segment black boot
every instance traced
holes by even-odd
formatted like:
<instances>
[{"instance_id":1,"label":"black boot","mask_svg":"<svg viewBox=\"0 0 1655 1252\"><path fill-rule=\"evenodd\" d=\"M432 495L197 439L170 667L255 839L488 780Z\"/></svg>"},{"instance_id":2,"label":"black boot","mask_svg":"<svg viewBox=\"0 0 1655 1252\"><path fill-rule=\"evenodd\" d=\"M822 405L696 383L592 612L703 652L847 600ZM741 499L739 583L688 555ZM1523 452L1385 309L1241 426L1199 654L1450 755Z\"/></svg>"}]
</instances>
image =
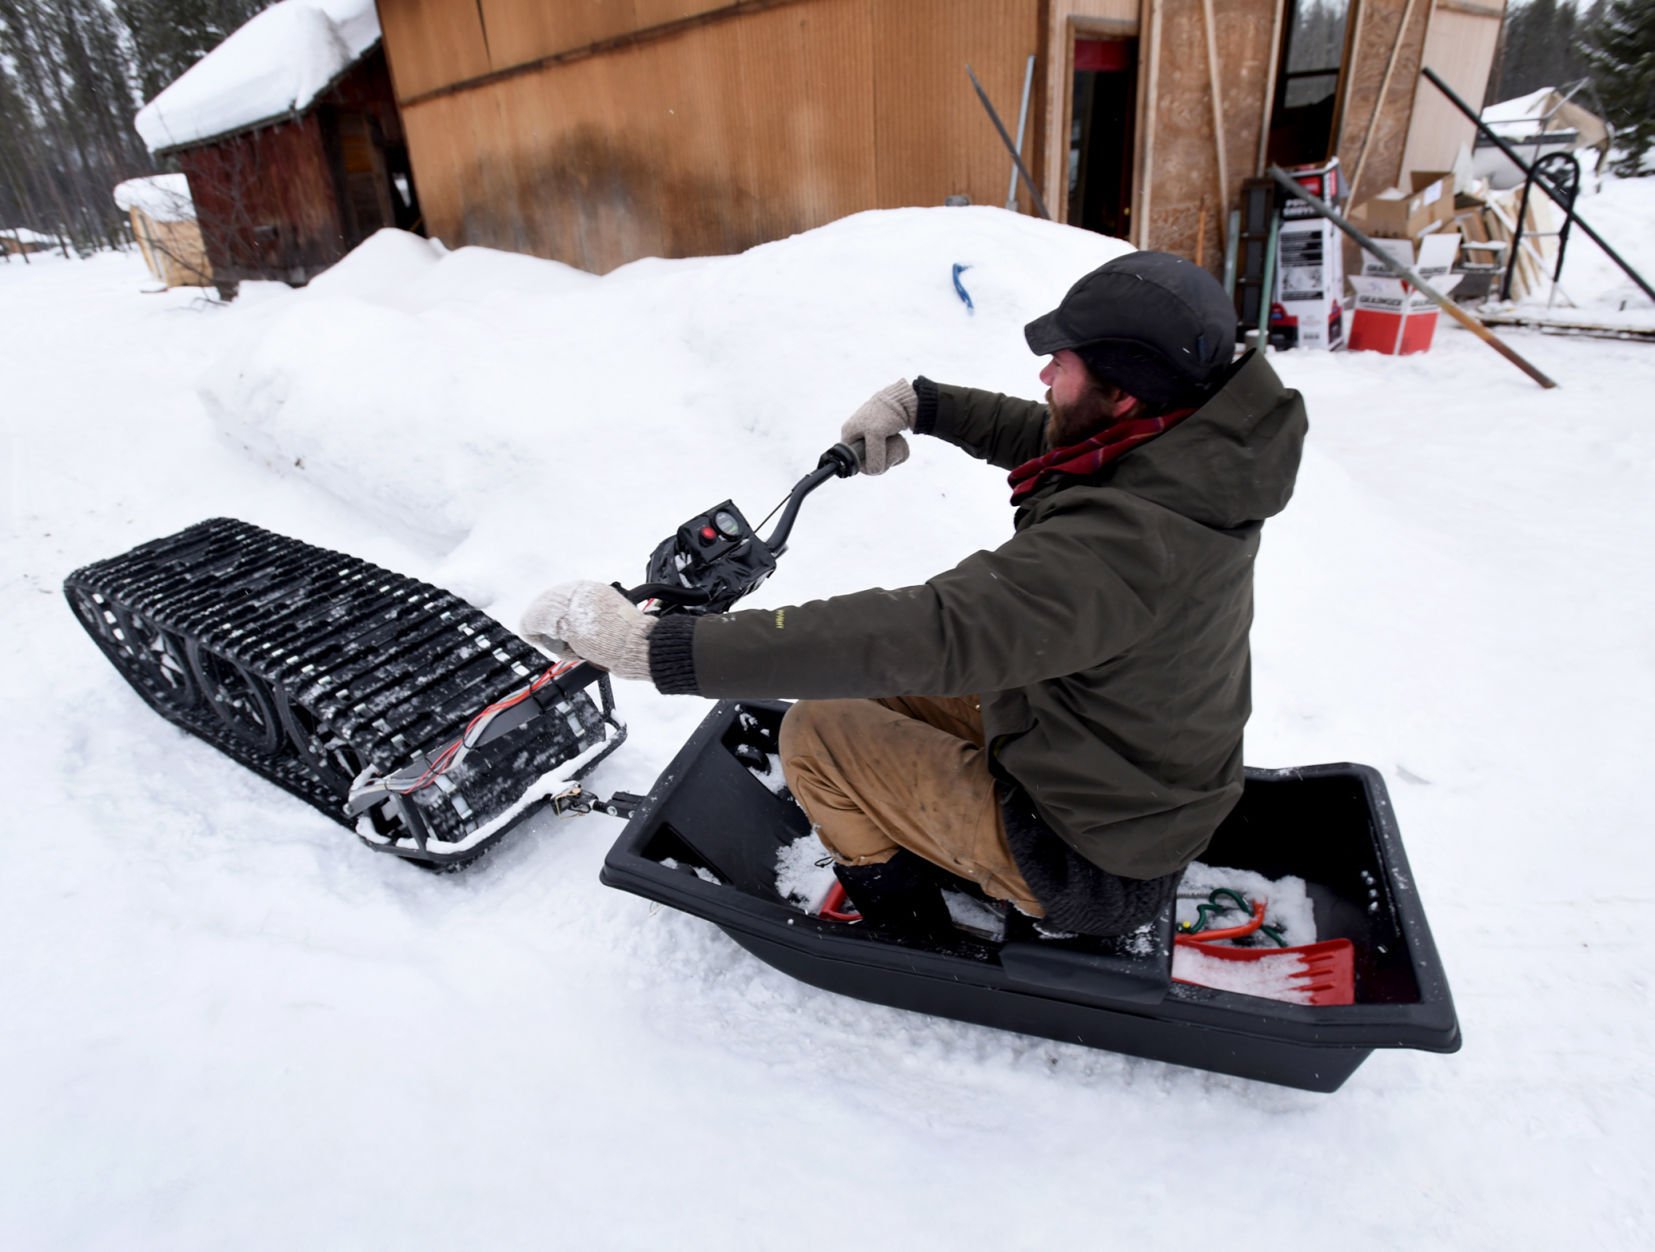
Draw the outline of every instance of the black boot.
<instances>
[{"instance_id":1,"label":"black boot","mask_svg":"<svg viewBox=\"0 0 1655 1252\"><path fill-rule=\"evenodd\" d=\"M883 863L863 865L834 865L835 874L866 923L921 936L947 933L953 928L950 915L939 888L939 870L917 854L899 849L895 855Z\"/></svg>"}]
</instances>

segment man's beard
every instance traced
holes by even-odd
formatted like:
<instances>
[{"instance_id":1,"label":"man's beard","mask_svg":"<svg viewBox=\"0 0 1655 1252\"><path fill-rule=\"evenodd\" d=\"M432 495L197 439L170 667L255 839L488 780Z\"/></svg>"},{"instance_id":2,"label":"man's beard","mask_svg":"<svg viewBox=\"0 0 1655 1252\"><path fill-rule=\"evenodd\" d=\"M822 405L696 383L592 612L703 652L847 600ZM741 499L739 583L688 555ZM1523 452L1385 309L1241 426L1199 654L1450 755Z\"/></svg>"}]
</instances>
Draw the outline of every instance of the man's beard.
<instances>
[{"instance_id":1,"label":"man's beard","mask_svg":"<svg viewBox=\"0 0 1655 1252\"><path fill-rule=\"evenodd\" d=\"M1064 405L1056 403L1049 388L1045 396L1049 414L1045 429L1046 446L1053 449L1066 447L1082 442L1107 428L1115 419L1111 411L1111 401L1101 389L1092 384L1074 402Z\"/></svg>"}]
</instances>

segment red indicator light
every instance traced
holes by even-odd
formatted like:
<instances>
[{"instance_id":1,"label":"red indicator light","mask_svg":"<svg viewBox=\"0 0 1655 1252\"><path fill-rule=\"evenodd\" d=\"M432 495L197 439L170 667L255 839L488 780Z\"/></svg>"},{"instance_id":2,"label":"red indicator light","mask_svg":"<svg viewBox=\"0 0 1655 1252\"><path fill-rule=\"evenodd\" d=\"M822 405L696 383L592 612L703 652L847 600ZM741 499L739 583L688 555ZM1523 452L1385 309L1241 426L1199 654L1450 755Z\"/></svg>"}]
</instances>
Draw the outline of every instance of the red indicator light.
<instances>
[{"instance_id":1,"label":"red indicator light","mask_svg":"<svg viewBox=\"0 0 1655 1252\"><path fill-rule=\"evenodd\" d=\"M717 538L717 532L711 525L702 527L700 534L705 541L711 542Z\"/></svg>"}]
</instances>

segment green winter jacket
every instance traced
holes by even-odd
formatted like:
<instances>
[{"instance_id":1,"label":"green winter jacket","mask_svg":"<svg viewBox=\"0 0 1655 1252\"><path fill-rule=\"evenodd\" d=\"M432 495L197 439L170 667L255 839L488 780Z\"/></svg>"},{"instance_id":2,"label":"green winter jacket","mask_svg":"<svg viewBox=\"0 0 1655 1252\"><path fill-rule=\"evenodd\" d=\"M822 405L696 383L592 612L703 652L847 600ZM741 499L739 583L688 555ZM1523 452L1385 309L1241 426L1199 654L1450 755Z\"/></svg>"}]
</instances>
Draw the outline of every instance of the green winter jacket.
<instances>
[{"instance_id":1,"label":"green winter jacket","mask_svg":"<svg viewBox=\"0 0 1655 1252\"><path fill-rule=\"evenodd\" d=\"M730 698L834 698L897 695L979 695L994 768L1026 791L1040 817L1086 860L1119 877L1147 879L1175 872L1197 857L1241 793L1243 728L1249 714L1253 563L1262 522L1290 499L1307 423L1299 394L1285 388L1265 358L1251 353L1235 365L1222 389L1194 414L1086 478L1056 475L1019 503L1012 538L919 585L892 591L876 589L786 608L661 621L651 640L652 673L661 689ZM1045 405L980 391L921 383L917 432L932 434L1006 470L1044 453Z\"/></svg>"}]
</instances>

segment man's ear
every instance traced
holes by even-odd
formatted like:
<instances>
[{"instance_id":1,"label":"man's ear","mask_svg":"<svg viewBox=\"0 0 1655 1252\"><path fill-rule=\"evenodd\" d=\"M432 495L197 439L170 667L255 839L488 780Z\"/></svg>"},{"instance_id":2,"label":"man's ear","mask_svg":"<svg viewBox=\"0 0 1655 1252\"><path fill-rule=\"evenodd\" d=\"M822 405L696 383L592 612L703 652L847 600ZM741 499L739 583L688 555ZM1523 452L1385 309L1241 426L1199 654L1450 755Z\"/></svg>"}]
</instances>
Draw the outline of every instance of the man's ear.
<instances>
[{"instance_id":1,"label":"man's ear","mask_svg":"<svg viewBox=\"0 0 1655 1252\"><path fill-rule=\"evenodd\" d=\"M1112 420L1118 421L1133 415L1135 411L1143 407L1140 401L1135 397L1118 388L1112 388L1108 404L1108 410Z\"/></svg>"}]
</instances>

